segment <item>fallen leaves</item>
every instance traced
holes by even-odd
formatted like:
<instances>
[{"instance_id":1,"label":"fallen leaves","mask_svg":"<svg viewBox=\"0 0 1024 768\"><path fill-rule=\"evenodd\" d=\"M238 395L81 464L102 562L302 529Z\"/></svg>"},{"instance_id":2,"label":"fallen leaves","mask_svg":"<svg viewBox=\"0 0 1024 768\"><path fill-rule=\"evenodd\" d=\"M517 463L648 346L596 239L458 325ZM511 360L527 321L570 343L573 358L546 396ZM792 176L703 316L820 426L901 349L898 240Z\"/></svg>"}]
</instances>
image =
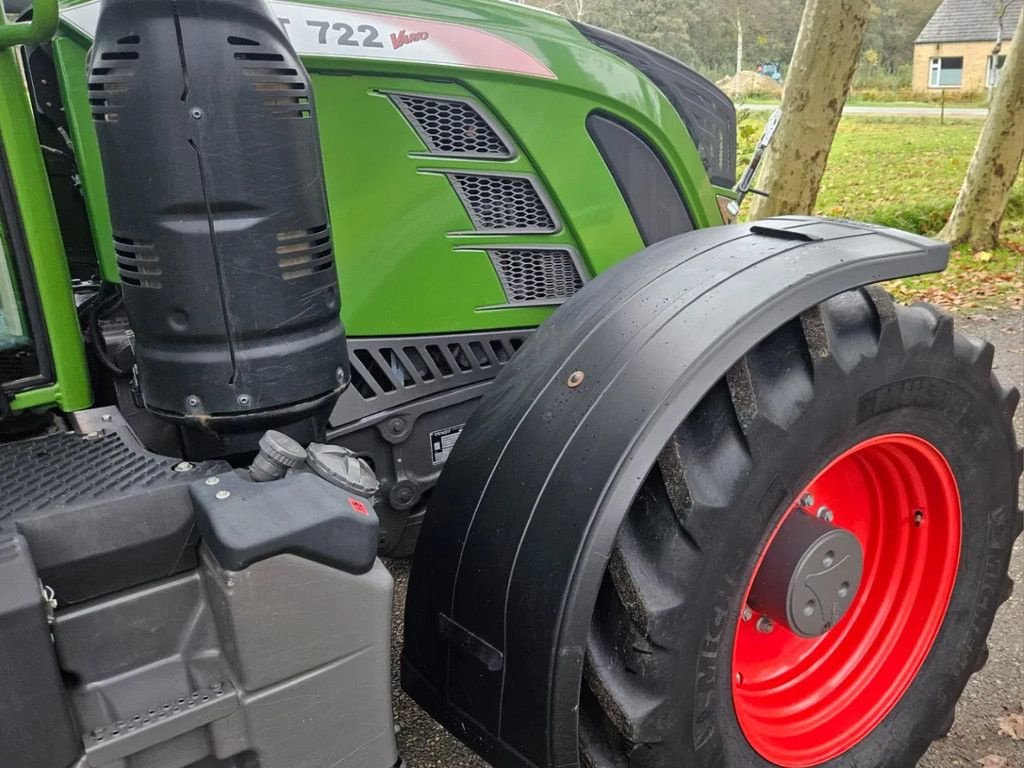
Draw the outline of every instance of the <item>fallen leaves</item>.
<instances>
[{"instance_id":1,"label":"fallen leaves","mask_svg":"<svg viewBox=\"0 0 1024 768\"><path fill-rule=\"evenodd\" d=\"M1015 741L1024 741L1024 714L1013 712L999 719L999 730L1001 734L1005 734ZM1024 711L1024 702L1021 703L1022 711Z\"/></svg>"},{"instance_id":2,"label":"fallen leaves","mask_svg":"<svg viewBox=\"0 0 1024 768\"><path fill-rule=\"evenodd\" d=\"M1000 734L1008 736L1015 741L1024 741L1024 701L1021 705L1022 712L1012 712L998 720ZM975 762L983 768L1014 768L1008 758L991 753Z\"/></svg>"},{"instance_id":3,"label":"fallen leaves","mask_svg":"<svg viewBox=\"0 0 1024 768\"><path fill-rule=\"evenodd\" d=\"M940 274L906 278L892 282L887 286L902 302L925 301L952 311L997 306L1018 309L1024 308L1024 261L1018 252L1006 244L995 251L985 251L973 254L961 249L954 252L947 270Z\"/></svg>"}]
</instances>

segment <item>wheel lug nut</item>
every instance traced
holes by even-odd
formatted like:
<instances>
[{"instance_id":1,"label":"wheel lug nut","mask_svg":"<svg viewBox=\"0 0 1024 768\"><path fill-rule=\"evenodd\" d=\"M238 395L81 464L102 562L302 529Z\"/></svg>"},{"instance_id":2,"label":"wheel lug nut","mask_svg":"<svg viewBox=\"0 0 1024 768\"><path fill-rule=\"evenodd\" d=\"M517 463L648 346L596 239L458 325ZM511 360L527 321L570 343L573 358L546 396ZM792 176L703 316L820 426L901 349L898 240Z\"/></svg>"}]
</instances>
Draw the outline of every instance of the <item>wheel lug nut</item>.
<instances>
[{"instance_id":1,"label":"wheel lug nut","mask_svg":"<svg viewBox=\"0 0 1024 768\"><path fill-rule=\"evenodd\" d=\"M769 618L763 615L758 621L756 627L758 632L767 634L772 632L774 629L774 622Z\"/></svg>"},{"instance_id":2,"label":"wheel lug nut","mask_svg":"<svg viewBox=\"0 0 1024 768\"><path fill-rule=\"evenodd\" d=\"M800 506L810 509L809 508L813 507L815 501L814 496L809 493L805 493L800 499L799 502Z\"/></svg>"},{"instance_id":3,"label":"wheel lug nut","mask_svg":"<svg viewBox=\"0 0 1024 768\"><path fill-rule=\"evenodd\" d=\"M834 514L832 510L828 507L822 506L817 513L817 517L829 523L833 522L834 518Z\"/></svg>"},{"instance_id":4,"label":"wheel lug nut","mask_svg":"<svg viewBox=\"0 0 1024 768\"><path fill-rule=\"evenodd\" d=\"M748 606L745 606L741 613L741 617L744 622L748 622L752 619L753 613L752 609Z\"/></svg>"}]
</instances>

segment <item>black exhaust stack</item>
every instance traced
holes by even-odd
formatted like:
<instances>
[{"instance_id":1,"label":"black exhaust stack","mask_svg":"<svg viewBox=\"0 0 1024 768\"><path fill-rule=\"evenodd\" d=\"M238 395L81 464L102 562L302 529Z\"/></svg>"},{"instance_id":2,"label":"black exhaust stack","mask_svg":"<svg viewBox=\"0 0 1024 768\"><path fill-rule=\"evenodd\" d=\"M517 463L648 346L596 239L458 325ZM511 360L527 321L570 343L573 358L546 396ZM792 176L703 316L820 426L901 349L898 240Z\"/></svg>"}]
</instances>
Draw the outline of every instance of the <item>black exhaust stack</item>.
<instances>
[{"instance_id":1,"label":"black exhaust stack","mask_svg":"<svg viewBox=\"0 0 1024 768\"><path fill-rule=\"evenodd\" d=\"M290 431L311 437L324 428L328 412L348 381L348 364L312 90L308 74L265 0L103 0L90 66L89 95L103 161L118 266L145 405L153 414L241 446L268 427L293 427Z\"/></svg>"}]
</instances>

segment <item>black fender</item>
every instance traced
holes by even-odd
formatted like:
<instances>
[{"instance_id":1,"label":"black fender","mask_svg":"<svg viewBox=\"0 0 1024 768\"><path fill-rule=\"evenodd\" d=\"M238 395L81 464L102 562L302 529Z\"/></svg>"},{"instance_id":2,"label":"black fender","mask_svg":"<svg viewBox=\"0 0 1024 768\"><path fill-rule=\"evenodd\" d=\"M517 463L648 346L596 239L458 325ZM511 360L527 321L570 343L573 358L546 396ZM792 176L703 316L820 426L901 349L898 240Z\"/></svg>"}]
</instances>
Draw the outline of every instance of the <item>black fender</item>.
<instances>
[{"instance_id":1,"label":"black fender","mask_svg":"<svg viewBox=\"0 0 1024 768\"><path fill-rule=\"evenodd\" d=\"M659 243L601 275L555 313L515 357L484 398L461 437L434 491L415 557L407 600L402 679L405 688L429 713L494 765L511 768L564 768L578 765L578 705L587 632L602 578L620 524L642 482L674 430L729 368L760 340L807 309L843 291L884 280L945 269L949 247L915 235L859 223L800 217L786 217L693 232Z\"/></svg>"}]
</instances>

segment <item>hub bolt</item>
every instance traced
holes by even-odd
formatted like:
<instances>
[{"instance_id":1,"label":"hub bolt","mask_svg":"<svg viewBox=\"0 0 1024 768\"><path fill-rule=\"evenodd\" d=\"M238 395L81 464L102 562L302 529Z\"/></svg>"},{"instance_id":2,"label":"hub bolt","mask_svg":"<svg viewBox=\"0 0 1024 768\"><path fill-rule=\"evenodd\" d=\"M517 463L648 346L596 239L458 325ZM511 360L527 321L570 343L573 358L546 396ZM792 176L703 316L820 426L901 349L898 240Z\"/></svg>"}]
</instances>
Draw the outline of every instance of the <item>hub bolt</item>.
<instances>
[{"instance_id":1,"label":"hub bolt","mask_svg":"<svg viewBox=\"0 0 1024 768\"><path fill-rule=\"evenodd\" d=\"M741 617L743 621L748 622L752 619L753 615L753 611L749 606L745 606L741 613Z\"/></svg>"},{"instance_id":2,"label":"hub bolt","mask_svg":"<svg viewBox=\"0 0 1024 768\"><path fill-rule=\"evenodd\" d=\"M758 621L756 627L758 632L769 634L774 630L774 622L769 618L763 615Z\"/></svg>"},{"instance_id":3,"label":"hub bolt","mask_svg":"<svg viewBox=\"0 0 1024 768\"><path fill-rule=\"evenodd\" d=\"M815 500L813 495L806 493L799 500L799 505L805 508L811 508L814 504Z\"/></svg>"},{"instance_id":4,"label":"hub bolt","mask_svg":"<svg viewBox=\"0 0 1024 768\"><path fill-rule=\"evenodd\" d=\"M829 523L833 522L834 518L834 514L832 510L828 507L822 506L817 513L817 517Z\"/></svg>"}]
</instances>

